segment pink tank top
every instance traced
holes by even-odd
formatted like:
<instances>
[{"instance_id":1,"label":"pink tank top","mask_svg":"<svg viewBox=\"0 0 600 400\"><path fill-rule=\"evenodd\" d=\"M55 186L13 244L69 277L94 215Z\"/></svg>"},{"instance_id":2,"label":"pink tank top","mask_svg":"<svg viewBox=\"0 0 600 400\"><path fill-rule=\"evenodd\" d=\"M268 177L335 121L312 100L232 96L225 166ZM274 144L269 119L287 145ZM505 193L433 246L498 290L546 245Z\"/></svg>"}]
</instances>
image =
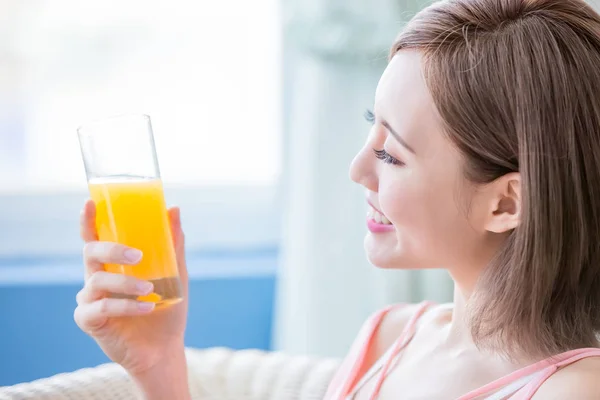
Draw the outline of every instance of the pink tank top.
<instances>
[{"instance_id":1,"label":"pink tank top","mask_svg":"<svg viewBox=\"0 0 600 400\"><path fill-rule=\"evenodd\" d=\"M490 400L510 398L512 400L529 400L546 380L559 369L587 357L600 357L600 349L594 348L585 348L566 352L525 367L462 396L458 400L473 400L479 398L484 398ZM358 376L373 340L374 334L382 320L389 311L404 305L393 305L381 310L369 318L363 326L349 352L330 384L324 400L350 400L362 382L357 380L362 377ZM382 366L376 377L376 383L369 398L373 400L377 399L384 380L399 353L405 348L414 336L418 319L434 304L429 302L422 302L416 312L408 322L401 334L391 347L377 362ZM366 373L372 372L374 367Z\"/></svg>"}]
</instances>

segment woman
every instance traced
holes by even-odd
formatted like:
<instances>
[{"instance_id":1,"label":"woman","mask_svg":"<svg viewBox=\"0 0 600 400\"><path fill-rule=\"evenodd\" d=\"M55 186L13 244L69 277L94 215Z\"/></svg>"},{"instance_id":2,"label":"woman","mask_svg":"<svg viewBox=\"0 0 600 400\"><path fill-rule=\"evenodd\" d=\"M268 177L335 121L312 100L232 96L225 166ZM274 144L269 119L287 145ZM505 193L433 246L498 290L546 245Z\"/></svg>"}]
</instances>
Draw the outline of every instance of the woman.
<instances>
[{"instance_id":1,"label":"woman","mask_svg":"<svg viewBox=\"0 0 600 400\"><path fill-rule=\"evenodd\" d=\"M456 285L453 305L395 305L378 312L367 321L330 386L326 399L600 399L600 353L597 336L600 330L600 67L600 16L580 0L453 0L437 3L420 12L400 34L376 91L374 110L366 115L373 123L367 142L351 164L351 178L366 188L369 216L365 247L370 263L382 268L447 268ZM150 289L145 282L101 271L103 262L134 263L141 257L119 245L95 242L93 204L87 203L82 218L82 235L85 241L86 285L79 295L75 318L81 328L96 339L107 355L127 369L148 399L187 399L183 344L186 304L151 313L145 305L129 300L104 298L106 293L146 294ZM171 209L171 216L182 276L186 280L179 210Z\"/></svg>"}]
</instances>

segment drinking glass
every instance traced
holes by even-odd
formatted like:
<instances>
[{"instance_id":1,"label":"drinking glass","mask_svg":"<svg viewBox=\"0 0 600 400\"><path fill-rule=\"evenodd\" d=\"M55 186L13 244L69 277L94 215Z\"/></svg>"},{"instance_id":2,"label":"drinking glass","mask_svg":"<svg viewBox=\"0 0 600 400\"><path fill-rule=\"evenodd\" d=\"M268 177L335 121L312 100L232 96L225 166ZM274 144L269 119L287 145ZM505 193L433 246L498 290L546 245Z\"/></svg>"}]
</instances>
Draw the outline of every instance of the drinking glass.
<instances>
[{"instance_id":1,"label":"drinking glass","mask_svg":"<svg viewBox=\"0 0 600 400\"><path fill-rule=\"evenodd\" d=\"M91 197L96 207L96 227L100 241L116 242L143 251L143 256L138 265L105 264L105 271L129 275L152 282L154 286L154 292L145 296L112 296L132 298L142 301L155 302L157 307L179 302L182 298L182 293L173 243L156 152L150 118L145 115L128 115L114 117L84 125L77 129Z\"/></svg>"}]
</instances>

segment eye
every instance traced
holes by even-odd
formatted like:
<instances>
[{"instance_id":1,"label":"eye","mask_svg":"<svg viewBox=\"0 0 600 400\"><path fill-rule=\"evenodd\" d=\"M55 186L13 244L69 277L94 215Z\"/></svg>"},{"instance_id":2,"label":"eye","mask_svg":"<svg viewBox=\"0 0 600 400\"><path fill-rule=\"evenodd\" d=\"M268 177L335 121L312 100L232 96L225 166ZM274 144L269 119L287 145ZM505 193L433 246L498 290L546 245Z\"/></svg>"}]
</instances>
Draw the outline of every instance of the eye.
<instances>
[{"instance_id":1,"label":"eye","mask_svg":"<svg viewBox=\"0 0 600 400\"><path fill-rule=\"evenodd\" d=\"M364 114L364 116L365 120L371 124L374 124L375 122L375 116L373 112L371 110L367 109Z\"/></svg>"},{"instance_id":2,"label":"eye","mask_svg":"<svg viewBox=\"0 0 600 400\"><path fill-rule=\"evenodd\" d=\"M384 150L379 150L373 149L374 152L376 157L380 160L387 164L397 165L399 166L406 165L401 161L392 156Z\"/></svg>"}]
</instances>

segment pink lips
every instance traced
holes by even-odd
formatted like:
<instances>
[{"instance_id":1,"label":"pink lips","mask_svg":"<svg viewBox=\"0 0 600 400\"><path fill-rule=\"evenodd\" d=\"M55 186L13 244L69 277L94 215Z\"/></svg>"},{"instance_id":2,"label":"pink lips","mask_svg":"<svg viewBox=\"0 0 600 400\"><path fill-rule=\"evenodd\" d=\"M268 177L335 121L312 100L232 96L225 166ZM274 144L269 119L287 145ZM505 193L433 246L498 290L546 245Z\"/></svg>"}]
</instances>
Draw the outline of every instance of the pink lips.
<instances>
[{"instance_id":1,"label":"pink lips","mask_svg":"<svg viewBox=\"0 0 600 400\"><path fill-rule=\"evenodd\" d=\"M378 223L373 219L369 217L367 217L367 227L370 232L375 233L382 233L393 232L394 230L394 226L389 224L384 224ZM370 206L375 210L381 214L383 215L377 208L372 205L370 201L367 201Z\"/></svg>"},{"instance_id":2,"label":"pink lips","mask_svg":"<svg viewBox=\"0 0 600 400\"><path fill-rule=\"evenodd\" d=\"M383 224L378 223L372 219L368 218L367 219L367 226L369 231L373 233L383 233L395 231L393 225Z\"/></svg>"}]
</instances>

